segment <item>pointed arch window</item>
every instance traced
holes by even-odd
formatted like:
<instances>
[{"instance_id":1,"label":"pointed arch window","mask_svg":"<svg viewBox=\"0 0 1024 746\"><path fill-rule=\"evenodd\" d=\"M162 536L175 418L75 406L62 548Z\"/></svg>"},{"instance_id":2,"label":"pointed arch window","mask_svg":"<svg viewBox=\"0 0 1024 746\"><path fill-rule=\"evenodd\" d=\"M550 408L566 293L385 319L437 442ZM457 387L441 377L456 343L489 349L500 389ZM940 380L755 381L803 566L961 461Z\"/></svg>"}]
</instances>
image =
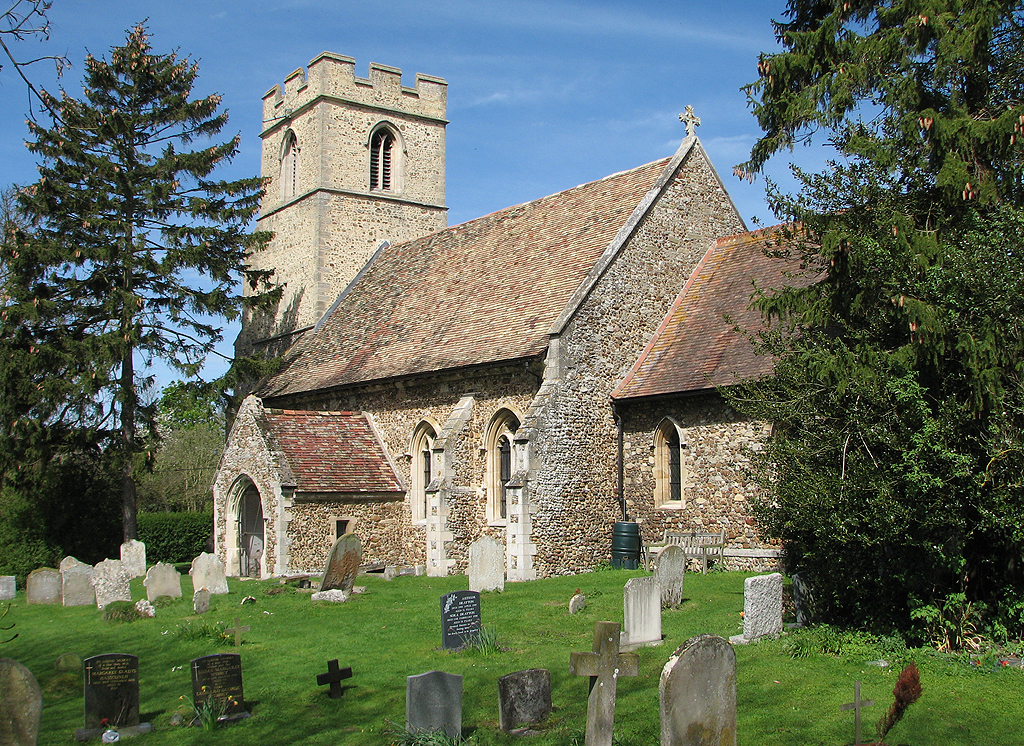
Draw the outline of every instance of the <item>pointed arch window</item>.
<instances>
[{"instance_id":1,"label":"pointed arch window","mask_svg":"<svg viewBox=\"0 0 1024 746\"><path fill-rule=\"evenodd\" d=\"M370 148L370 173L369 182L371 191L396 191L396 167L397 163L395 134L387 127L380 127L371 135Z\"/></svg>"},{"instance_id":2,"label":"pointed arch window","mask_svg":"<svg viewBox=\"0 0 1024 746\"><path fill-rule=\"evenodd\" d=\"M433 445L437 436L434 428L429 422L422 422L417 428L412 439L411 450L412 459L411 466L411 484L410 497L412 520L418 522L426 520L428 515L427 488L437 475L437 467L433 454Z\"/></svg>"},{"instance_id":3,"label":"pointed arch window","mask_svg":"<svg viewBox=\"0 0 1024 746\"><path fill-rule=\"evenodd\" d=\"M508 485L515 471L513 445L515 434L520 424L519 419L509 410L501 410L494 417L488 429L485 441L486 467L487 519L493 525L505 525L508 515Z\"/></svg>"},{"instance_id":4,"label":"pointed arch window","mask_svg":"<svg viewBox=\"0 0 1024 746\"><path fill-rule=\"evenodd\" d=\"M683 507L685 502L686 466L684 456L686 445L682 442L679 429L673 421L666 419L659 426L655 434L654 450L655 454L654 474L655 480L655 507Z\"/></svg>"},{"instance_id":5,"label":"pointed arch window","mask_svg":"<svg viewBox=\"0 0 1024 746\"><path fill-rule=\"evenodd\" d=\"M280 196L283 201L295 196L297 192L297 180L299 148L295 131L287 130L282 146L280 170Z\"/></svg>"}]
</instances>

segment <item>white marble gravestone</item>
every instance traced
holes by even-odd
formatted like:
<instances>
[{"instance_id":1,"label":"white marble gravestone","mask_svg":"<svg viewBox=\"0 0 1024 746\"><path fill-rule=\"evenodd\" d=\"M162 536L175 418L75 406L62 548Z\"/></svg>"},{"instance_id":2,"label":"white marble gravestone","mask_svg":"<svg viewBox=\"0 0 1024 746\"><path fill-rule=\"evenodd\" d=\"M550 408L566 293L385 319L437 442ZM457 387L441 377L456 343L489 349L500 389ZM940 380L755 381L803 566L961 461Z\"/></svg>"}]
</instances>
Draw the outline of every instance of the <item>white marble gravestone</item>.
<instances>
[{"instance_id":1,"label":"white marble gravestone","mask_svg":"<svg viewBox=\"0 0 1024 746\"><path fill-rule=\"evenodd\" d=\"M681 547L674 544L664 548L658 557L654 576L660 589L662 608L673 608L679 605L682 601L687 560L685 550Z\"/></svg>"},{"instance_id":2,"label":"white marble gravestone","mask_svg":"<svg viewBox=\"0 0 1024 746\"><path fill-rule=\"evenodd\" d=\"M28 575L26 583L26 598L28 604L61 604L61 578L59 570L52 568L38 568Z\"/></svg>"},{"instance_id":3,"label":"white marble gravestone","mask_svg":"<svg viewBox=\"0 0 1024 746\"><path fill-rule=\"evenodd\" d=\"M731 642L738 643L750 642L764 636L779 634L783 627L783 610L782 606L783 578L779 572L766 575L756 576L747 578L744 583L744 609L743 634L729 638Z\"/></svg>"},{"instance_id":4,"label":"white marble gravestone","mask_svg":"<svg viewBox=\"0 0 1024 746\"><path fill-rule=\"evenodd\" d=\"M651 576L628 579L624 588L624 623L621 638L620 648L624 650L645 646L661 644L662 639L661 622L661 592L655 578Z\"/></svg>"},{"instance_id":5,"label":"white marble gravestone","mask_svg":"<svg viewBox=\"0 0 1024 746\"><path fill-rule=\"evenodd\" d=\"M717 746L736 746L736 665L735 652L727 640L714 635L700 635L690 639L678 648L662 669L660 687L661 746L701 746L708 743Z\"/></svg>"},{"instance_id":6,"label":"white marble gravestone","mask_svg":"<svg viewBox=\"0 0 1024 746\"><path fill-rule=\"evenodd\" d=\"M146 574L146 548L143 542L136 540L129 540L121 545L120 550L120 555L122 564L129 577L144 577Z\"/></svg>"},{"instance_id":7,"label":"white marble gravestone","mask_svg":"<svg viewBox=\"0 0 1024 746\"><path fill-rule=\"evenodd\" d=\"M94 571L92 566L82 562L73 557L69 556L63 559L60 564L62 587L62 602L64 606L73 606L92 605L95 601L95 592L93 586L93 577Z\"/></svg>"},{"instance_id":8,"label":"white marble gravestone","mask_svg":"<svg viewBox=\"0 0 1024 746\"><path fill-rule=\"evenodd\" d=\"M194 590L207 589L213 595L229 593L226 579L224 563L215 555L204 552L194 559L191 566L190 575L192 579Z\"/></svg>"},{"instance_id":9,"label":"white marble gravestone","mask_svg":"<svg viewBox=\"0 0 1024 746\"><path fill-rule=\"evenodd\" d=\"M17 589L16 582L16 576L10 575L6 576L0 576L0 601L11 600L15 598Z\"/></svg>"},{"instance_id":10,"label":"white marble gravestone","mask_svg":"<svg viewBox=\"0 0 1024 746\"><path fill-rule=\"evenodd\" d=\"M482 536L470 545L469 552L468 572L469 578L469 591L503 591L505 580L505 549L500 543L488 536Z\"/></svg>"},{"instance_id":11,"label":"white marble gravestone","mask_svg":"<svg viewBox=\"0 0 1024 746\"><path fill-rule=\"evenodd\" d=\"M93 585L96 596L96 605L101 610L114 601L131 601L130 582L130 576L123 566L120 560L107 559L95 565L93 575Z\"/></svg>"},{"instance_id":12,"label":"white marble gravestone","mask_svg":"<svg viewBox=\"0 0 1024 746\"><path fill-rule=\"evenodd\" d=\"M161 562L148 569L144 583L147 595L147 600L152 601L161 596L167 596L173 598L182 598L181 575L172 565Z\"/></svg>"}]
</instances>

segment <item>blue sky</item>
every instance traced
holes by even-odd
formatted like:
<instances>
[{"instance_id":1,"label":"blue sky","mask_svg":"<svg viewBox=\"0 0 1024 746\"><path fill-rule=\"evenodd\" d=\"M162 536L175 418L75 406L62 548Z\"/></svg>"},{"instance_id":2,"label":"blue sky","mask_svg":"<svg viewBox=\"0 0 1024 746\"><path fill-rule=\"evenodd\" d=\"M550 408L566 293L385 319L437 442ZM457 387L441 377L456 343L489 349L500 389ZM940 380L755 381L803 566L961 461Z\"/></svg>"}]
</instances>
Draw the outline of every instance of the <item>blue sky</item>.
<instances>
[{"instance_id":1,"label":"blue sky","mask_svg":"<svg viewBox=\"0 0 1024 746\"><path fill-rule=\"evenodd\" d=\"M759 131L740 87L756 78L758 52L777 50L770 20L781 19L786 0L723 0L719 2L559 1L433 0L345 1L319 0L163 0L55 0L50 12L51 34L48 43L24 42L15 48L22 58L43 54L66 54L73 64L58 84L43 64L29 70L33 81L51 91L58 85L77 95L86 51L100 57L124 41L126 28L147 19L155 52L176 50L199 61L198 95L220 92L231 117L225 133L242 135L241 153L221 174L226 179L259 173L261 99L265 92L325 49L355 58L357 75L366 76L370 61L401 68L405 84L412 85L416 72L442 77L448 82L447 189L450 225L671 155L686 132L677 115L690 103L703 123L696 131L749 227L776 222L764 202L764 178L750 184L732 176L732 166L745 160ZM6 65L0 75L0 186L36 179L34 160L24 146L28 98L21 82ZM785 182L789 158L777 157L768 174ZM821 150L795 154L803 162L821 161ZM174 377L162 371L157 373L164 384ZM226 329L228 343L238 331Z\"/></svg>"}]
</instances>

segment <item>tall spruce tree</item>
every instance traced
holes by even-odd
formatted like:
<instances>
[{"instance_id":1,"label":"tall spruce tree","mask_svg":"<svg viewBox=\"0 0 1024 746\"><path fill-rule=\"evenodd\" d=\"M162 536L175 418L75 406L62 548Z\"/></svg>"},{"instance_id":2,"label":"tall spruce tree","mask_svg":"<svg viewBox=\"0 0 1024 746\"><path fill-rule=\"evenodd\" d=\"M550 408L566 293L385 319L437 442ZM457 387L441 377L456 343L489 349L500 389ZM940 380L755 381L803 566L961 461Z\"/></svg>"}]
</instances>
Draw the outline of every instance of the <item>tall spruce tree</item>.
<instances>
[{"instance_id":1,"label":"tall spruce tree","mask_svg":"<svg viewBox=\"0 0 1024 746\"><path fill-rule=\"evenodd\" d=\"M50 128L30 121L29 149L41 157L40 180L21 192L21 205L33 223L2 253L9 272L1 324L6 347L3 364L14 376L4 392L1 414L8 443L97 443L117 459L120 472L125 540L137 537L135 471L152 435L153 407L141 405L140 391L153 384L145 365L160 358L187 378L194 377L221 337L220 321L238 317L240 279L266 290L268 275L247 270L246 255L264 246L269 234L247 232L263 191L259 177L225 182L210 179L211 173L236 155L240 138L213 142L228 120L219 96L191 97L199 69L190 59L153 53L145 27L131 28L124 45L111 49L110 60L86 57L83 99L42 94L55 120ZM47 459L42 449L33 456Z\"/></svg>"},{"instance_id":2,"label":"tall spruce tree","mask_svg":"<svg viewBox=\"0 0 1024 746\"><path fill-rule=\"evenodd\" d=\"M761 56L758 80L746 88L763 133L738 175L756 174L774 154L816 137L828 139L838 155L820 175L795 170L802 188L797 196L769 191L777 215L797 223L792 243L825 278L811 288L782 292L756 301L777 324L759 343L779 360L771 377L739 387L729 395L744 412L774 422L773 436L754 467L766 491L756 510L763 532L784 542L789 570L800 569L816 586L818 611L825 620L865 626L911 629L936 640L969 639L970 629L989 623L994 632L1024 633L1024 441L1024 229L1021 134L1024 125L1024 5L986 0L893 0L889 2L790 0L786 22L775 24L783 52Z\"/></svg>"}]
</instances>

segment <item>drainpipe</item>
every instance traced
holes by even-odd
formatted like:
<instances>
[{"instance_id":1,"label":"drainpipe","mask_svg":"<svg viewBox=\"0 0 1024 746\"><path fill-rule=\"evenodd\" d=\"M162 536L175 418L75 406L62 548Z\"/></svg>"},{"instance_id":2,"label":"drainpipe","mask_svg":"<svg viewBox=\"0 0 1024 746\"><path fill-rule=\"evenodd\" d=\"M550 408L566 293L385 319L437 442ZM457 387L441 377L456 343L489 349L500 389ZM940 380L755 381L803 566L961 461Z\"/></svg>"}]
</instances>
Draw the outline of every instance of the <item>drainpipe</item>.
<instances>
[{"instance_id":1,"label":"drainpipe","mask_svg":"<svg viewBox=\"0 0 1024 746\"><path fill-rule=\"evenodd\" d=\"M616 425L617 435L617 496L620 506L622 521L628 521L626 501L624 495L624 437L622 417L617 407L616 402L612 399L612 414Z\"/></svg>"}]
</instances>

